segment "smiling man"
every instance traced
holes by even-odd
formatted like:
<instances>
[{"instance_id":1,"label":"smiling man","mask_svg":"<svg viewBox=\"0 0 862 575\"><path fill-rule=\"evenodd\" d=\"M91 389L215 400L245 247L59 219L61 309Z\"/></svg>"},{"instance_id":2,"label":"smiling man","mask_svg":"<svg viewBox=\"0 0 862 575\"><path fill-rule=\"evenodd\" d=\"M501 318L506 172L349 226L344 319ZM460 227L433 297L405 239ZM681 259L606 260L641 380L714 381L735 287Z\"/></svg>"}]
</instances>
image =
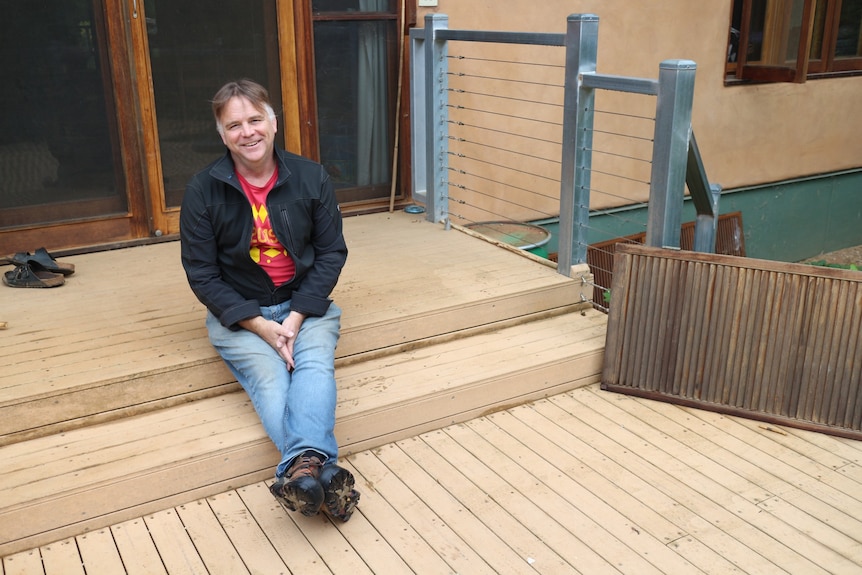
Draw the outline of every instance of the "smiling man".
<instances>
[{"instance_id":1,"label":"smiling man","mask_svg":"<svg viewBox=\"0 0 862 575\"><path fill-rule=\"evenodd\" d=\"M215 94L212 107L217 127L228 153L194 176L186 187L180 220L182 262L192 291L208 310L206 325L211 342L249 396L265 430L281 453L271 492L287 509L311 516L321 511L347 522L359 498L351 472L337 465L338 448L334 434L336 394L333 359L340 330L340 309L329 299L347 257L340 212L329 176L320 164L275 147L277 120L265 88L249 80L228 83Z\"/></svg>"}]
</instances>

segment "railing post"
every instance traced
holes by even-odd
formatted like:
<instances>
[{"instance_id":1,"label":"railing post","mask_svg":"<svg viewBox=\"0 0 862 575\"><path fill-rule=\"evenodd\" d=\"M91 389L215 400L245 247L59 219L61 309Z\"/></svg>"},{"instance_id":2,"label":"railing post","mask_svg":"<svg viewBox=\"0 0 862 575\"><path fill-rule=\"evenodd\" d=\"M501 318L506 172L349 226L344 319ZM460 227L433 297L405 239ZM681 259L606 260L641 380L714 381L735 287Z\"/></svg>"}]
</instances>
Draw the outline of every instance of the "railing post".
<instances>
[{"instance_id":1,"label":"railing post","mask_svg":"<svg viewBox=\"0 0 862 575\"><path fill-rule=\"evenodd\" d=\"M711 184L709 188L709 193L712 210L708 213L697 213L695 223L695 232L693 246L693 251L705 253L715 253L716 249L716 241L718 222L718 213L719 203L722 187L718 184Z\"/></svg>"},{"instance_id":2,"label":"railing post","mask_svg":"<svg viewBox=\"0 0 862 575\"><path fill-rule=\"evenodd\" d=\"M425 16L425 40L424 44L425 66L425 83L426 163L426 220L433 222L449 221L447 174L448 166L448 88L447 63L448 45L446 40L439 40L436 35L437 30L448 28L448 16L443 14L430 14Z\"/></svg>"},{"instance_id":3,"label":"railing post","mask_svg":"<svg viewBox=\"0 0 862 575\"><path fill-rule=\"evenodd\" d=\"M427 205L427 178L426 167L427 154L426 147L428 129L425 112L426 108L425 71L426 66L424 49L425 37L425 28L412 28L410 32L410 99L412 112L410 116L411 126L411 163L412 197L417 201Z\"/></svg>"},{"instance_id":4,"label":"railing post","mask_svg":"<svg viewBox=\"0 0 862 575\"><path fill-rule=\"evenodd\" d=\"M707 177L693 129L690 136L687 160L686 177L686 183L696 210L695 232L693 249L698 252L709 253L715 253L718 218L718 214L721 186L717 184L710 184Z\"/></svg>"},{"instance_id":5,"label":"railing post","mask_svg":"<svg viewBox=\"0 0 862 575\"><path fill-rule=\"evenodd\" d=\"M647 245L657 247L680 248L681 215L685 189L686 169L688 157L696 64L689 60L670 60L660 63L655 128L646 241Z\"/></svg>"},{"instance_id":6,"label":"railing post","mask_svg":"<svg viewBox=\"0 0 862 575\"><path fill-rule=\"evenodd\" d=\"M569 275L573 264L586 262L589 209L592 132L594 116L594 90L583 86L581 80L582 74L594 74L596 69L599 17L592 14L573 14L567 18L565 75L564 86L563 127L558 264L558 273Z\"/></svg>"}]
</instances>

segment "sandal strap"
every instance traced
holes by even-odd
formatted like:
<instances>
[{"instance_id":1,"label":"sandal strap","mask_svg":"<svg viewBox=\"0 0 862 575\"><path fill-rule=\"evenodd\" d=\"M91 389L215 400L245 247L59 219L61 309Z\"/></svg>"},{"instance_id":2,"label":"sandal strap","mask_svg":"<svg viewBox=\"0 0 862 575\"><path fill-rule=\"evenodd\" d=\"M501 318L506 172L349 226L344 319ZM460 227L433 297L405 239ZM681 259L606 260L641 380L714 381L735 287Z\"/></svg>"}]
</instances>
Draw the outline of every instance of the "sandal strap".
<instances>
[{"instance_id":1,"label":"sandal strap","mask_svg":"<svg viewBox=\"0 0 862 575\"><path fill-rule=\"evenodd\" d=\"M11 287L57 287L65 284L65 279L63 275L45 271L36 271L27 263L16 266L14 270L6 272L3 277L5 283Z\"/></svg>"}]
</instances>

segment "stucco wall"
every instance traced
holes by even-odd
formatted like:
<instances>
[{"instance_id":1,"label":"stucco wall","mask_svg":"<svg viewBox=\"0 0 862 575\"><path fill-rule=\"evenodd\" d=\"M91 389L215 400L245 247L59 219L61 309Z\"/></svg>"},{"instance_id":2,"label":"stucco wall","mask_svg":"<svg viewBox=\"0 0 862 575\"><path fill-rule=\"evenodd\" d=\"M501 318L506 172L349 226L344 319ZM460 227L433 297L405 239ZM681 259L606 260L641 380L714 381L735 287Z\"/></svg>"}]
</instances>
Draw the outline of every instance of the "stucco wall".
<instances>
[{"instance_id":1,"label":"stucco wall","mask_svg":"<svg viewBox=\"0 0 862 575\"><path fill-rule=\"evenodd\" d=\"M626 0L439 0L437 8L419 8L419 26L428 12L448 14L450 28L565 33L567 15L574 13L592 13L599 16L598 72L602 73L657 78L659 62L669 59L690 59L697 63L693 124L709 179L728 189L750 186L854 168L862 166L862 76L813 80L800 84L724 85L724 65L731 0L642 2Z\"/></svg>"}]
</instances>

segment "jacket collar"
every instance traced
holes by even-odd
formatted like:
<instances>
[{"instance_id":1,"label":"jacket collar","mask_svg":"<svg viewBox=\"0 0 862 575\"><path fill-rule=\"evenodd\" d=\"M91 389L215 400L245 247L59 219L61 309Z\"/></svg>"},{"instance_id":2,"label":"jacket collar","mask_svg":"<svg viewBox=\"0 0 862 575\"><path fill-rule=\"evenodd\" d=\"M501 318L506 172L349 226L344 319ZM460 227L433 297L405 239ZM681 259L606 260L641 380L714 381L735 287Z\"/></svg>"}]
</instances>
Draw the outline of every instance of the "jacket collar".
<instances>
[{"instance_id":1,"label":"jacket collar","mask_svg":"<svg viewBox=\"0 0 862 575\"><path fill-rule=\"evenodd\" d=\"M216 179L224 182L242 191L242 189L236 174L234 164L229 151L226 151L224 155L213 163L209 172L212 177ZM275 186L280 186L288 179L291 173L286 161L287 152L277 147L274 151L278 168L278 177Z\"/></svg>"}]
</instances>

